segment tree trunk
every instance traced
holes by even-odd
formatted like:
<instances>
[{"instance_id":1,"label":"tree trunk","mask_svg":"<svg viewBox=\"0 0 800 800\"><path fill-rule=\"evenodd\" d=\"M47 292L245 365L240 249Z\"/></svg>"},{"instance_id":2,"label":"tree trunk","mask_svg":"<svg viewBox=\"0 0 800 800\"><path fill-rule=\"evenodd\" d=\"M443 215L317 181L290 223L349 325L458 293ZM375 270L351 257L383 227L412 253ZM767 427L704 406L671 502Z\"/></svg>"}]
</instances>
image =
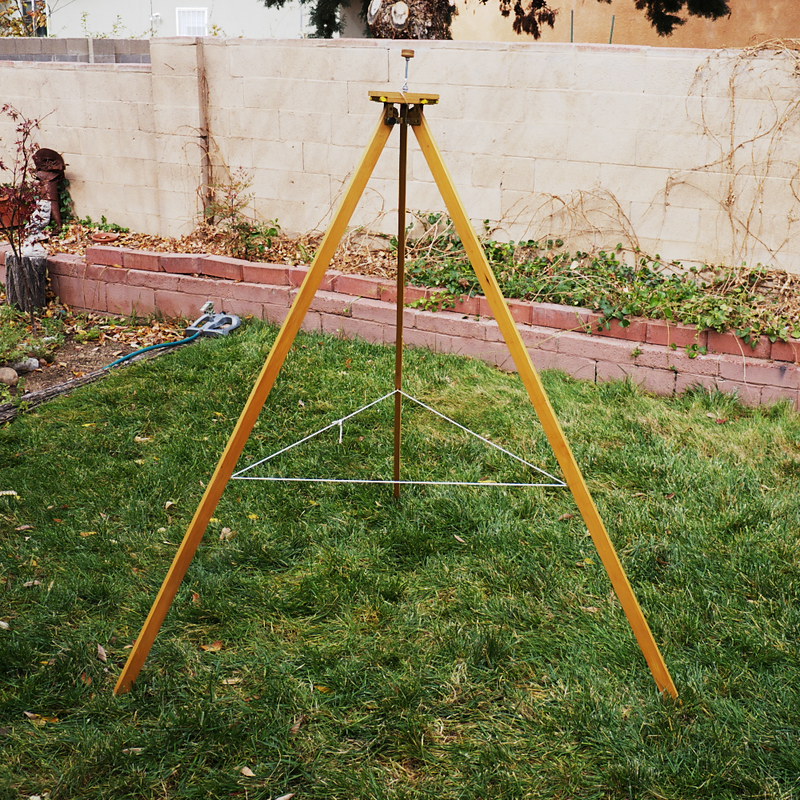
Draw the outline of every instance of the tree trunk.
<instances>
[{"instance_id":1,"label":"tree trunk","mask_svg":"<svg viewBox=\"0 0 800 800\"><path fill-rule=\"evenodd\" d=\"M47 258L39 258L17 257L11 254L6 255L6 290L9 303L15 305L24 312L31 312L46 306L46 292Z\"/></svg>"}]
</instances>

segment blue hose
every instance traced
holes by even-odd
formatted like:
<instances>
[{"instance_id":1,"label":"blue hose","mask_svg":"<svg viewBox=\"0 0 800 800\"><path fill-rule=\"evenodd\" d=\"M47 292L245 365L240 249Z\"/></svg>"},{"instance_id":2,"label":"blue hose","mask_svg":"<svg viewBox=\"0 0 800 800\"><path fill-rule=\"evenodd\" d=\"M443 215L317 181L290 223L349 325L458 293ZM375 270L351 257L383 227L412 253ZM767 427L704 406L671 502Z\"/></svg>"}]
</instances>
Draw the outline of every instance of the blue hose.
<instances>
[{"instance_id":1,"label":"blue hose","mask_svg":"<svg viewBox=\"0 0 800 800\"><path fill-rule=\"evenodd\" d=\"M123 363L141 354L155 349L167 347L174 347L192 342L200 336L201 330L189 337L178 341L161 343L149 346L133 352L118 359L105 367L105 369L110 369Z\"/></svg>"}]
</instances>

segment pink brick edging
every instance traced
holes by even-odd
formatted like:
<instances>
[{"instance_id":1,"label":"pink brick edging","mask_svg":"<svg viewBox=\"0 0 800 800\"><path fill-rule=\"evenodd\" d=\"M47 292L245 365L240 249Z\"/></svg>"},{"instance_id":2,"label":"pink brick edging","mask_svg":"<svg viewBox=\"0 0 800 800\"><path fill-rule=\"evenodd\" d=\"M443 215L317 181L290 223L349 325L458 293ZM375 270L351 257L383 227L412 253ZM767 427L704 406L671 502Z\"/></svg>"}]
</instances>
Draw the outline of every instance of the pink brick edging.
<instances>
[{"instance_id":1,"label":"pink brick edging","mask_svg":"<svg viewBox=\"0 0 800 800\"><path fill-rule=\"evenodd\" d=\"M627 378L656 394L675 395L695 385L736 393L746 405L768 404L786 398L800 409L800 342L771 342L763 339L755 350L735 336L657 320L635 319L624 329L615 322L609 331L598 327L601 316L587 309L511 300L507 301L535 365L540 369L559 369L575 377L596 382ZM68 305L77 309L125 315L159 313L168 317L195 317L203 303L211 299L217 309L278 323L282 322L307 271L307 267L257 263L211 255L153 253L113 247L90 247L85 258L59 253L48 259L52 290ZM304 330L360 337L373 343L394 343L396 289L391 279L347 274L329 270L304 322ZM405 310L404 337L407 345L479 358L502 369L514 371L512 360L484 297L463 297L452 311ZM407 287L407 303L433 294L431 290ZM707 347L708 354L690 353L686 347Z\"/></svg>"}]
</instances>

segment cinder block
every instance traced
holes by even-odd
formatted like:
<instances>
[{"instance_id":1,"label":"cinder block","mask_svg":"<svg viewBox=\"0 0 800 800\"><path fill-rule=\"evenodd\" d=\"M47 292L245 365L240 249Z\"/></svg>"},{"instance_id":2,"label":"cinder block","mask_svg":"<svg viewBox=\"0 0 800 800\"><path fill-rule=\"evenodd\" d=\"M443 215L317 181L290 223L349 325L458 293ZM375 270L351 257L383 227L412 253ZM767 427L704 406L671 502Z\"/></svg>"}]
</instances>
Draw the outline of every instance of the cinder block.
<instances>
[{"instance_id":1,"label":"cinder block","mask_svg":"<svg viewBox=\"0 0 800 800\"><path fill-rule=\"evenodd\" d=\"M84 280L83 285L83 300L82 307L88 310L105 311L107 307L106 294L107 285L104 281L90 280Z\"/></svg>"},{"instance_id":2,"label":"cinder block","mask_svg":"<svg viewBox=\"0 0 800 800\"><path fill-rule=\"evenodd\" d=\"M64 275L56 275L52 277L52 290L66 306L77 308L84 308L83 295L83 290L84 280L80 278Z\"/></svg>"},{"instance_id":3,"label":"cinder block","mask_svg":"<svg viewBox=\"0 0 800 800\"><path fill-rule=\"evenodd\" d=\"M744 383L736 381L719 379L717 382L717 387L720 391L731 394L735 394L744 405L755 406L760 403L761 393L761 385Z\"/></svg>"},{"instance_id":4,"label":"cinder block","mask_svg":"<svg viewBox=\"0 0 800 800\"><path fill-rule=\"evenodd\" d=\"M557 351L566 355L572 355L621 364L632 364L632 348L629 342L602 337L595 337L579 333L564 331L557 339Z\"/></svg>"},{"instance_id":5,"label":"cinder block","mask_svg":"<svg viewBox=\"0 0 800 800\"><path fill-rule=\"evenodd\" d=\"M768 405L775 404L784 400L789 400L796 409L800 406L800 392L791 389L778 387L768 386L764 385L761 390L760 403L763 405Z\"/></svg>"},{"instance_id":6,"label":"cinder block","mask_svg":"<svg viewBox=\"0 0 800 800\"><path fill-rule=\"evenodd\" d=\"M592 335L609 337L638 343L642 343L646 341L647 333L647 324L645 320L637 319L629 320L627 325L623 326L620 321L615 319L608 322L602 322L603 318L601 314L597 313L592 313L591 320L591 331Z\"/></svg>"},{"instance_id":7,"label":"cinder block","mask_svg":"<svg viewBox=\"0 0 800 800\"><path fill-rule=\"evenodd\" d=\"M404 344L409 347L419 347L428 349L434 352L436 343L436 334L431 331L425 331L407 327L404 331Z\"/></svg>"},{"instance_id":8,"label":"cinder block","mask_svg":"<svg viewBox=\"0 0 800 800\"><path fill-rule=\"evenodd\" d=\"M595 382L596 378L596 361L593 359L559 352L554 359L554 368L558 369L577 379Z\"/></svg>"},{"instance_id":9,"label":"cinder block","mask_svg":"<svg viewBox=\"0 0 800 800\"><path fill-rule=\"evenodd\" d=\"M293 287L300 287L308 274L309 267L300 265L287 267L289 285ZM333 292L336 280L343 274L334 270L327 270L323 278L319 288L322 291Z\"/></svg>"},{"instance_id":10,"label":"cinder block","mask_svg":"<svg viewBox=\"0 0 800 800\"><path fill-rule=\"evenodd\" d=\"M85 268L85 278L89 280L95 280L111 284L114 283L119 283L123 284L127 282L127 272L123 267L113 266L103 266L91 264L87 264Z\"/></svg>"},{"instance_id":11,"label":"cinder block","mask_svg":"<svg viewBox=\"0 0 800 800\"><path fill-rule=\"evenodd\" d=\"M482 298L479 296L471 296L463 295L455 300L454 312L467 315L478 316L480 313L481 302ZM530 317L530 312L528 316Z\"/></svg>"},{"instance_id":12,"label":"cinder block","mask_svg":"<svg viewBox=\"0 0 800 800\"><path fill-rule=\"evenodd\" d=\"M322 313L320 317L321 330L325 333L332 334L346 338L360 338L372 343L383 343L384 339L383 330L384 326L379 323L366 320L359 320L336 315Z\"/></svg>"},{"instance_id":13,"label":"cinder block","mask_svg":"<svg viewBox=\"0 0 800 800\"><path fill-rule=\"evenodd\" d=\"M681 395L688 390L701 387L709 391L714 391L717 387L717 379L712 376L690 373L677 373L675 377L675 395Z\"/></svg>"},{"instance_id":14,"label":"cinder block","mask_svg":"<svg viewBox=\"0 0 800 800\"><path fill-rule=\"evenodd\" d=\"M545 351L556 352L558 349L558 338L563 333L559 330L537 326L525 326L520 331L521 337L530 354L540 351Z\"/></svg>"},{"instance_id":15,"label":"cinder block","mask_svg":"<svg viewBox=\"0 0 800 800\"><path fill-rule=\"evenodd\" d=\"M258 284L241 282L230 285L229 290L231 299L243 300L288 308L292 299L292 292L288 286L270 286Z\"/></svg>"},{"instance_id":16,"label":"cinder block","mask_svg":"<svg viewBox=\"0 0 800 800\"><path fill-rule=\"evenodd\" d=\"M413 324L415 328L458 337L474 338L474 332L482 329L477 327L474 321L452 313L417 310L415 316Z\"/></svg>"}]
</instances>

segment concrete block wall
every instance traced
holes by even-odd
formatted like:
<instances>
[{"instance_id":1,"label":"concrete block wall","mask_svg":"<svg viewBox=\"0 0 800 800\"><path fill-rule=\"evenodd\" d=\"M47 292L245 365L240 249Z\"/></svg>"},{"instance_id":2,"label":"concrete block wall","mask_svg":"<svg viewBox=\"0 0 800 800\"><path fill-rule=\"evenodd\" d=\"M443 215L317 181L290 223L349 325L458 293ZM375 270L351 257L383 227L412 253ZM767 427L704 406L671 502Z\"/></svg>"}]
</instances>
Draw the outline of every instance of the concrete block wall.
<instances>
[{"instance_id":1,"label":"concrete block wall","mask_svg":"<svg viewBox=\"0 0 800 800\"><path fill-rule=\"evenodd\" d=\"M595 45L416 41L410 88L440 93L442 102L425 112L471 217L481 226L486 219L501 239L564 237L571 248L633 244L650 253L688 262L762 263L800 272L800 223L795 188L800 177L794 144L800 134L800 113L795 104L800 79L788 54L776 52L749 57L741 52ZM176 235L188 232L197 221L204 148L209 147L217 181L224 181L227 169L242 168L252 176L255 212L293 232L323 229L377 122L381 108L367 100L368 89L401 86L403 65L399 50L409 42L377 40L271 40L155 39L150 44L151 66L54 64L0 61L0 87L28 116L52 112L45 122L46 145L65 151L78 210L152 233ZM352 223L383 231L395 230L397 135L392 137ZM444 209L428 170L411 137L409 208L423 211Z\"/></svg>"},{"instance_id":2,"label":"concrete block wall","mask_svg":"<svg viewBox=\"0 0 800 800\"><path fill-rule=\"evenodd\" d=\"M149 63L150 58L149 47L150 43L148 39L73 38L22 37L0 38L0 61L66 62L99 64L118 63Z\"/></svg>"},{"instance_id":3,"label":"concrete block wall","mask_svg":"<svg viewBox=\"0 0 800 800\"><path fill-rule=\"evenodd\" d=\"M536 368L561 370L577 378L597 382L628 379L655 394L672 396L697 386L735 394L748 406L787 400L800 410L800 342L760 342L755 349L735 336L657 320L634 320L624 328L615 323L608 329L600 325L600 315L589 310L551 304L508 300L508 304ZM307 267L257 263L205 254L160 253L101 246L89 248L85 257L57 253L49 262L51 287L64 303L78 310L117 314L196 318L205 301L212 300L217 310L282 323L307 272ZM396 285L389 279L328 271L303 323L303 329L387 344L395 343ZM404 313L404 339L407 345L478 358L505 370L515 371L513 360L483 297L462 297L453 311L432 311L407 306ZM412 286L406 288L406 304L430 296L430 290ZM0 265L0 281L4 280L4 266Z\"/></svg>"}]
</instances>

